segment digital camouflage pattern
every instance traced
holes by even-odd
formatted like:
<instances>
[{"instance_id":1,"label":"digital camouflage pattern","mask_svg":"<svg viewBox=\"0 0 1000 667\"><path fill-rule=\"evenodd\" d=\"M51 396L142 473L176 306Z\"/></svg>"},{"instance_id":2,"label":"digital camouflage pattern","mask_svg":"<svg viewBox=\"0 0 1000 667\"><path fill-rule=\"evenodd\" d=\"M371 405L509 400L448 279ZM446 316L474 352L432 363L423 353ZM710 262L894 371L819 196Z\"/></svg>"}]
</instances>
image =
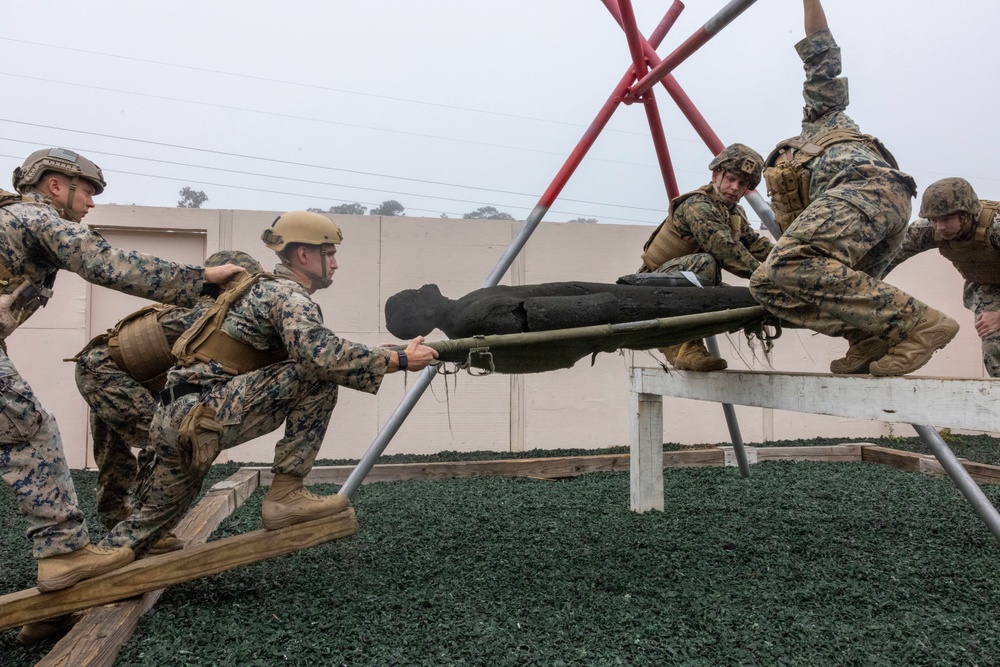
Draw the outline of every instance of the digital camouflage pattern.
<instances>
[{"instance_id":1,"label":"digital camouflage pattern","mask_svg":"<svg viewBox=\"0 0 1000 667\"><path fill-rule=\"evenodd\" d=\"M75 372L77 387L90 409L90 424L95 462L98 469L96 492L98 517L109 530L132 513L137 486L151 469L155 453L149 435L149 426L158 403L158 397L117 364L109 353L109 332L93 340L76 358ZM170 346L214 304L214 299L202 296L193 308L169 307L157 313L157 320ZM237 250L221 250L205 259L205 267L220 266L229 263L242 267L252 274L262 272L262 266L248 253ZM133 447L140 449L138 457L132 452Z\"/></svg>"},{"instance_id":2,"label":"digital camouflage pattern","mask_svg":"<svg viewBox=\"0 0 1000 667\"><path fill-rule=\"evenodd\" d=\"M714 193L699 191L685 199L675 208L666 224L673 226L682 238L697 246L700 252L669 260L656 269L654 273L665 273L673 271L692 271L704 285L719 285L721 281L721 270L724 269L741 278L748 278L769 253L772 247L771 241L756 232L749 224L742 208L737 204L730 205L724 198ZM740 217L738 237L734 237L731 219L734 214ZM648 272L644 265L638 272Z\"/></svg>"},{"instance_id":3,"label":"digital camouflage pattern","mask_svg":"<svg viewBox=\"0 0 1000 667\"><path fill-rule=\"evenodd\" d=\"M960 178L944 178L929 185L922 196L919 218L927 219L948 216L955 213L965 212L977 219L982 209L982 205L972 186L967 180Z\"/></svg>"},{"instance_id":4,"label":"digital camouflage pattern","mask_svg":"<svg viewBox=\"0 0 1000 667\"><path fill-rule=\"evenodd\" d=\"M729 172L742 175L747 179L749 189L755 189L760 182L764 166L764 161L760 154L743 144L736 143L728 146L715 157L708 166L709 170L722 169Z\"/></svg>"},{"instance_id":5,"label":"digital camouflage pattern","mask_svg":"<svg viewBox=\"0 0 1000 667\"><path fill-rule=\"evenodd\" d=\"M157 397L127 372L119 367L110 354L106 334L87 347L76 359L75 377L78 390L90 408L90 424L95 462L98 469L96 489L98 515L107 529L131 515L137 481L152 464L154 454L149 435L149 426L158 403ZM202 298L194 308L169 307L157 315L170 346L215 302L211 298ZM132 452L133 447L140 450L138 457Z\"/></svg>"},{"instance_id":6,"label":"digital camouflage pattern","mask_svg":"<svg viewBox=\"0 0 1000 667\"><path fill-rule=\"evenodd\" d=\"M893 345L901 341L928 307L901 290L878 280L903 239L916 186L908 175L890 167L873 147L863 142L835 143L805 165L810 175L810 205L795 219L776 244L772 252L751 277L750 288L755 299L780 319L832 336L843 336L853 343L877 335ZM803 92L806 103L800 138L809 141L836 128L860 129L845 112L849 101L847 79L841 77L841 53L828 28L814 32L795 46L807 72Z\"/></svg>"},{"instance_id":7,"label":"digital camouflage pattern","mask_svg":"<svg viewBox=\"0 0 1000 667\"><path fill-rule=\"evenodd\" d=\"M55 210L39 195L31 194L32 202L19 202L0 208L0 260L13 275L26 277L40 285L60 268L73 271L89 282L150 299L191 304L196 300L203 284L202 268L171 263L143 254L111 248L104 239L84 225L60 219ZM89 543L89 535L75 493L55 420L40 404L5 352L0 351L0 474L14 490L19 512L27 517L35 559L76 551Z\"/></svg>"},{"instance_id":8,"label":"digital camouflage pattern","mask_svg":"<svg viewBox=\"0 0 1000 667\"><path fill-rule=\"evenodd\" d=\"M221 327L226 333L261 350L286 349L290 358L238 376L227 375L214 361L170 369L168 387L184 382L200 385L204 391L183 396L156 411L150 430L157 457L147 484L140 489L136 513L110 531L103 544L134 547L141 553L179 522L199 492L204 479L186 463L190 455L180 444L184 418L200 413L204 415L199 432L217 438L218 450L231 448L277 429L285 421L284 435L275 446L273 473L303 477L311 470L325 434L341 386L376 394L389 364L390 351L346 341L324 326L319 308L287 268L279 265L272 276L261 279L231 307Z\"/></svg>"},{"instance_id":9,"label":"digital camouflage pattern","mask_svg":"<svg viewBox=\"0 0 1000 667\"><path fill-rule=\"evenodd\" d=\"M936 240L933 227L927 219L917 219L909 227L902 245L883 274L887 274L904 261L922 252L937 248L948 242ZM981 284L966 280L963 287L963 305L977 316L982 313L1000 311L1000 284ZM1000 332L981 339L983 363L990 377L1000 377ZM988 241L1000 255L1000 211L995 215L988 231Z\"/></svg>"},{"instance_id":10,"label":"digital camouflage pattern","mask_svg":"<svg viewBox=\"0 0 1000 667\"><path fill-rule=\"evenodd\" d=\"M194 305L204 284L202 267L177 264L135 251L112 248L98 233L81 224L62 219L40 194L28 193L34 202L13 203L3 208L0 217L0 262L13 274L25 277L37 284L42 284L48 275L60 269L72 271L91 283L150 300L187 306Z\"/></svg>"}]
</instances>

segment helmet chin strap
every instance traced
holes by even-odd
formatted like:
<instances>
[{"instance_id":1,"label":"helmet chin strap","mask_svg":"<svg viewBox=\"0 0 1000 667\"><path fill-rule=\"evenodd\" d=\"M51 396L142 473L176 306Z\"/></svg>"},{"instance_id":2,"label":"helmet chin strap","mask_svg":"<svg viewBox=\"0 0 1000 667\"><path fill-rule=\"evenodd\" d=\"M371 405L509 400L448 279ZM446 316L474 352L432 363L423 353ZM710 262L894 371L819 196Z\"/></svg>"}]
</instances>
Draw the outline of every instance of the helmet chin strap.
<instances>
[{"instance_id":1,"label":"helmet chin strap","mask_svg":"<svg viewBox=\"0 0 1000 667\"><path fill-rule=\"evenodd\" d=\"M75 222L82 222L83 215L74 211L72 207L73 202L79 179L79 176L74 176L71 181L69 187L69 193L65 204L61 204L55 201L50 194L47 198L59 214L61 218Z\"/></svg>"},{"instance_id":2,"label":"helmet chin strap","mask_svg":"<svg viewBox=\"0 0 1000 667\"><path fill-rule=\"evenodd\" d=\"M308 270L300 266L292 267L288 260L284 258L281 262L297 273L301 274L310 281L308 285L302 285L307 289L315 291L315 290L327 288L332 284L332 277L328 272L328 264L326 261L327 252L320 245L320 254L322 269L322 275Z\"/></svg>"}]
</instances>

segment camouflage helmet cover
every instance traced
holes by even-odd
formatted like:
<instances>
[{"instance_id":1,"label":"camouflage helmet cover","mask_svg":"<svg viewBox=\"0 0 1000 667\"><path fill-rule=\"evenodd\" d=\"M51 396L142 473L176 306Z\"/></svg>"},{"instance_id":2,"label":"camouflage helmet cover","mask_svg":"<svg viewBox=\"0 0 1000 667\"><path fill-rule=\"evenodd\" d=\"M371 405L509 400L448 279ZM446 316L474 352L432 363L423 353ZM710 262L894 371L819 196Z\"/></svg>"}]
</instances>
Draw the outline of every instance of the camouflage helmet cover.
<instances>
[{"instance_id":1,"label":"camouflage helmet cover","mask_svg":"<svg viewBox=\"0 0 1000 667\"><path fill-rule=\"evenodd\" d=\"M277 253L283 252L288 244L295 243L311 245L338 244L343 241L343 235L339 227L329 218L318 213L305 211L292 211L283 214L276 218L270 227L263 232L261 237L266 246Z\"/></svg>"},{"instance_id":2,"label":"camouflage helmet cover","mask_svg":"<svg viewBox=\"0 0 1000 667\"><path fill-rule=\"evenodd\" d=\"M747 178L749 188L754 190L760 181L764 165L762 157L754 150L743 144L736 143L728 146L710 162L709 169L713 172L718 169L742 175Z\"/></svg>"},{"instance_id":3,"label":"camouflage helmet cover","mask_svg":"<svg viewBox=\"0 0 1000 667\"><path fill-rule=\"evenodd\" d=\"M52 171L71 177L79 177L88 181L94 186L94 195L99 195L104 191L106 184L101 170L95 163L73 151L61 148L52 148L35 151L27 157L22 166L15 168L12 179L13 185L16 191L23 194L28 188L37 184L45 172Z\"/></svg>"},{"instance_id":4,"label":"camouflage helmet cover","mask_svg":"<svg viewBox=\"0 0 1000 667\"><path fill-rule=\"evenodd\" d=\"M223 250L212 254L204 262L204 267L210 267L221 266L227 264L233 264L241 267L251 274L259 273L263 272L263 267L259 262L246 252L235 250Z\"/></svg>"},{"instance_id":5,"label":"camouflage helmet cover","mask_svg":"<svg viewBox=\"0 0 1000 667\"><path fill-rule=\"evenodd\" d=\"M974 218L978 217L982 209L982 205L977 195L969 182L964 179L952 177L939 180L928 186L922 197L919 217L927 219L945 217L955 213L964 212L969 214Z\"/></svg>"}]
</instances>

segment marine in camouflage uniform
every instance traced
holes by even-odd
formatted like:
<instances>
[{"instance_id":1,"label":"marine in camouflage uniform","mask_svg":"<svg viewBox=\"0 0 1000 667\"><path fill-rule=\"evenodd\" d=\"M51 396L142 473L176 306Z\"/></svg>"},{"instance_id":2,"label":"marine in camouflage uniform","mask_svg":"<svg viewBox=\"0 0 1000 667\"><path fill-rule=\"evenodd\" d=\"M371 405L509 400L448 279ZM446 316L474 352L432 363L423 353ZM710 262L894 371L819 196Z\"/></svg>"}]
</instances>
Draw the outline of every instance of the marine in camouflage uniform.
<instances>
[{"instance_id":1,"label":"marine in camouflage uniform","mask_svg":"<svg viewBox=\"0 0 1000 667\"><path fill-rule=\"evenodd\" d=\"M759 154L743 144L732 144L719 153L708 165L713 177L710 183L694 191L680 196L671 201L669 215L651 235L644 246L639 273L665 273L690 271L706 286L720 286L722 268L741 278L749 278L773 248L772 243L750 226L744 210L738 203L747 190L756 188L760 181L764 161ZM708 371L726 369L727 361L709 354L702 339L660 349L672 366L682 370Z\"/></svg>"},{"instance_id":2,"label":"marine in camouflage uniform","mask_svg":"<svg viewBox=\"0 0 1000 667\"><path fill-rule=\"evenodd\" d=\"M980 200L969 182L960 178L946 178L931 184L924 193L918 219L909 226L901 247L886 270L885 275L910 257L931 249L937 249L954 264L965 279L963 290L963 305L975 314L975 327L981 339L983 363L990 377L1000 377L1000 202Z\"/></svg>"},{"instance_id":3,"label":"marine in camouflage uniform","mask_svg":"<svg viewBox=\"0 0 1000 667\"><path fill-rule=\"evenodd\" d=\"M158 394L163 388L167 368L144 368L142 373L130 372L127 364L123 367L116 359L110 343L114 338L117 343L122 322L132 321L142 310L121 321L111 330L93 339L74 359L76 363L75 376L78 389L90 409L90 425L95 463L98 469L96 486L97 512L107 530L132 514L134 494L140 479L151 468L154 455L149 433L149 426L158 403ZM216 300L211 296L202 296L192 309L171 305L154 307L147 316L154 317L168 349ZM229 263L239 265L251 273L259 273L262 269L259 263L246 253L226 250L215 253L205 260L205 266L219 266ZM133 448L139 449L138 457L132 452Z\"/></svg>"},{"instance_id":4,"label":"marine in camouflage uniform","mask_svg":"<svg viewBox=\"0 0 1000 667\"><path fill-rule=\"evenodd\" d=\"M22 194L0 193L0 265L4 276L0 299L0 337L4 338L46 301L58 269L73 271L89 282L143 298L187 305L194 304L208 276L203 268L178 264L136 252L112 248L101 236L79 222L93 205L93 196L104 190L105 182L99 168L85 158L62 148L34 152L14 173L14 185ZM28 384L19 374L4 349L0 353L0 473L13 490L19 512L27 517L33 556L39 560L38 586L42 591L62 588L131 561L132 554L124 551L107 552L91 547L84 516L80 510L54 417L40 403ZM34 300L24 297L33 292L41 296Z\"/></svg>"},{"instance_id":5,"label":"marine in camouflage uniform","mask_svg":"<svg viewBox=\"0 0 1000 667\"><path fill-rule=\"evenodd\" d=\"M808 181L808 204L784 231L772 252L751 277L750 288L754 298L780 319L831 336L845 337L851 345L846 356L831 363L832 372L896 375L911 372L928 361L931 354L953 338L958 329L957 323L901 290L878 279L903 239L916 189L912 178L892 166L885 153L870 139L835 142L805 164ZM841 77L841 57L818 0L804 0L807 37L795 46L806 72L803 94L806 102L801 134L796 138L803 144L816 143L833 130L858 131L858 126L845 112L849 102L847 80ZM767 162L769 167L782 162L784 141Z\"/></svg>"},{"instance_id":6,"label":"marine in camouflage uniform","mask_svg":"<svg viewBox=\"0 0 1000 667\"><path fill-rule=\"evenodd\" d=\"M274 479L264 501L264 527L271 529L334 514L350 506L345 496L318 496L305 490L301 482L313 466L342 386L376 394L386 373L405 369L420 370L438 354L414 338L403 353L349 342L325 327L319 307L309 295L330 284L330 276L337 267L334 254L343 237L334 222L317 213L291 212L279 217L264 235L265 242L283 259L272 274L258 275L219 300L220 305L228 298L228 307L209 312L175 346L179 364L169 372L162 406L156 410L150 430L157 456L148 483L141 488L135 514L109 531L104 544L133 547L139 554L176 525L199 492L204 478L217 453L271 432L285 423L284 436L275 444ZM194 341L207 332L234 342L265 363L255 368L239 368L245 353L237 359L212 358ZM207 322L222 320L214 331Z\"/></svg>"}]
</instances>

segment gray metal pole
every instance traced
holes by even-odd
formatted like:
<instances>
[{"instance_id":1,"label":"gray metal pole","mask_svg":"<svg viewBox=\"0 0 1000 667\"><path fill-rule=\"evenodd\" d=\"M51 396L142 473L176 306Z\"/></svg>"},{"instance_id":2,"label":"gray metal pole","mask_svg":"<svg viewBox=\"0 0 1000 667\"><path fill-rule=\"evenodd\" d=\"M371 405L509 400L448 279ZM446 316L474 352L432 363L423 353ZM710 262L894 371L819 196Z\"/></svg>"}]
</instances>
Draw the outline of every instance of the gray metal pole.
<instances>
[{"instance_id":1,"label":"gray metal pole","mask_svg":"<svg viewBox=\"0 0 1000 667\"><path fill-rule=\"evenodd\" d=\"M750 468L734 406L728 403L723 403L722 406L739 468L742 477L747 478L751 475ZM706 338L706 347L712 355L717 357L721 356L719 346L714 335Z\"/></svg>"},{"instance_id":2,"label":"gray metal pole","mask_svg":"<svg viewBox=\"0 0 1000 667\"><path fill-rule=\"evenodd\" d=\"M921 439L932 451L946 472L961 492L970 503L977 514L999 542L1000 540L1000 514L962 465L955 455L933 427L926 425L912 424L913 427Z\"/></svg>"},{"instance_id":3,"label":"gray metal pole","mask_svg":"<svg viewBox=\"0 0 1000 667\"><path fill-rule=\"evenodd\" d=\"M745 198L750 205L760 218L763 225L772 235L776 240L780 237L781 233L777 226L772 209L758 192L754 190L746 193Z\"/></svg>"},{"instance_id":4,"label":"gray metal pole","mask_svg":"<svg viewBox=\"0 0 1000 667\"><path fill-rule=\"evenodd\" d=\"M340 489L339 494L351 498L369 473L436 374L435 367L428 367L419 374L364 455ZM536 206L484 282L484 287L491 287L497 285L544 216L549 207Z\"/></svg>"}]
</instances>

